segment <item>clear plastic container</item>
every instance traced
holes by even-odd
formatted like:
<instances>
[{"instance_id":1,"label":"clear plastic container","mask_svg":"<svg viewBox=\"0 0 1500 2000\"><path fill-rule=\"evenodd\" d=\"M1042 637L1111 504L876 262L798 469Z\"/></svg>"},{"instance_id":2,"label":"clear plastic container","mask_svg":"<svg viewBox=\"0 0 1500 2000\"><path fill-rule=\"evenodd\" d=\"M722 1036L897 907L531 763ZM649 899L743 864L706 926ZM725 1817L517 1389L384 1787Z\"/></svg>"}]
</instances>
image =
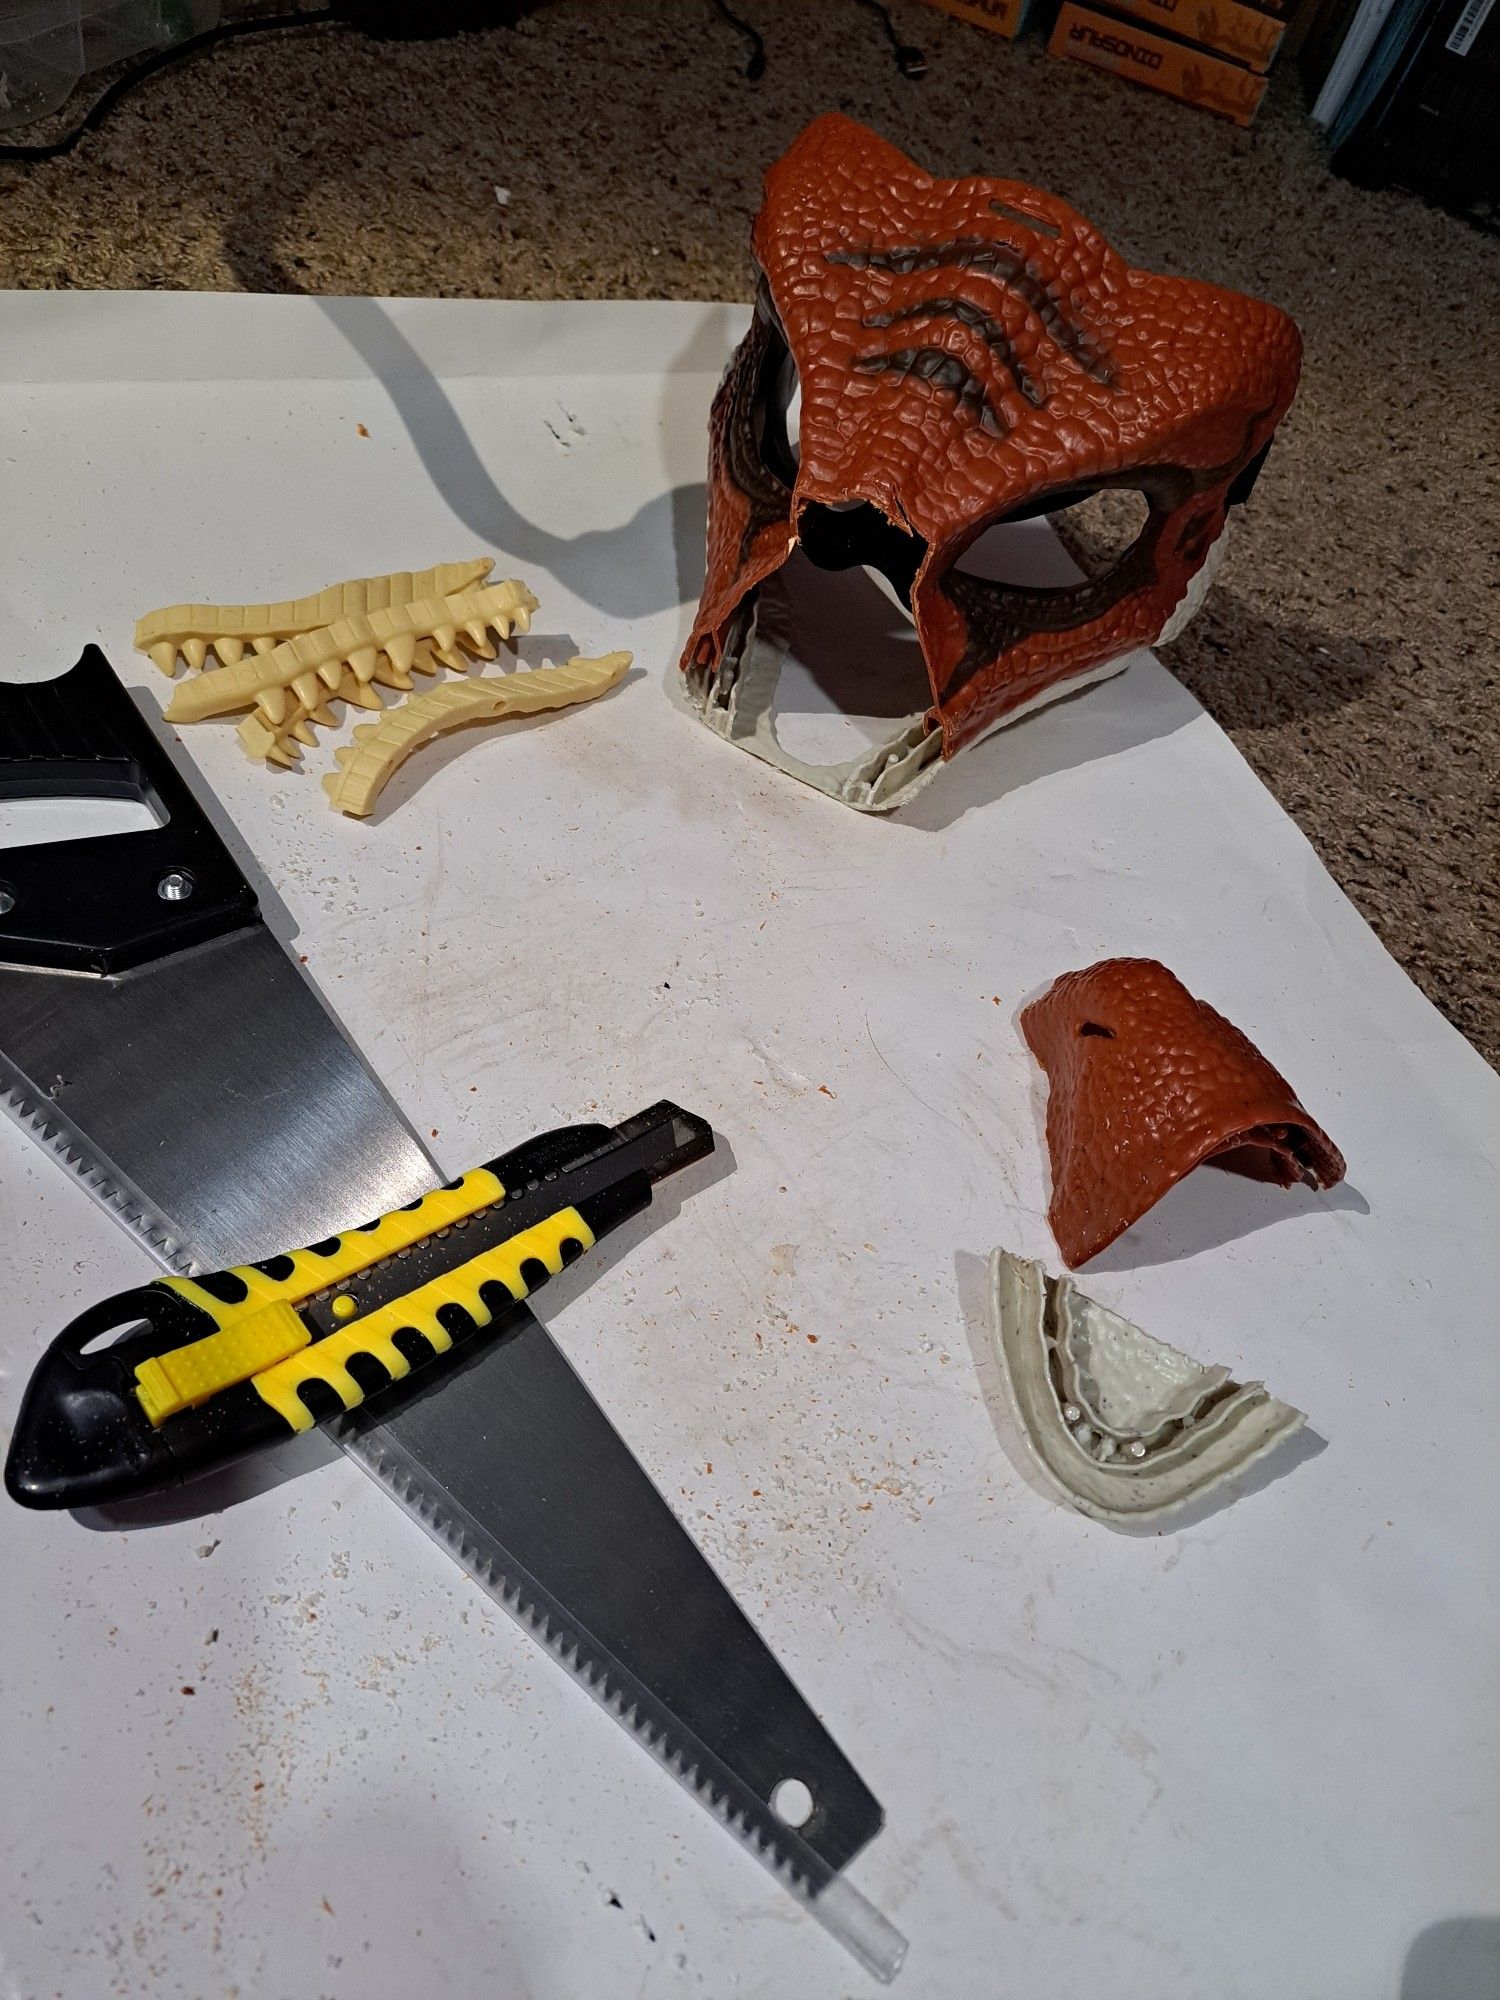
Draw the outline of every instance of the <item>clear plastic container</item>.
<instances>
[{"instance_id":1,"label":"clear plastic container","mask_svg":"<svg viewBox=\"0 0 1500 2000\"><path fill-rule=\"evenodd\" d=\"M0 0L0 130L12 130L46 116L64 102L82 76L139 54L185 40L217 24L221 0Z\"/></svg>"}]
</instances>

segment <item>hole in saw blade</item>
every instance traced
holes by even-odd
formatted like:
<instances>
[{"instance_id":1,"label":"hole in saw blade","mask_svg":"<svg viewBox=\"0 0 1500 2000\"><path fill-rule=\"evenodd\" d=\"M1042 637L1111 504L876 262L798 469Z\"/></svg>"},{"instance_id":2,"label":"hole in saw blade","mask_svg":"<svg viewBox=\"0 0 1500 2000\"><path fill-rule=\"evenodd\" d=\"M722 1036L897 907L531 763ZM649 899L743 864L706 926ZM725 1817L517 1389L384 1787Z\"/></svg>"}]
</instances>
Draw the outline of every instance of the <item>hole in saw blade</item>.
<instances>
[{"instance_id":1,"label":"hole in saw blade","mask_svg":"<svg viewBox=\"0 0 1500 2000\"><path fill-rule=\"evenodd\" d=\"M135 1319L103 1330L84 1343L77 1351L81 1355L89 1355L142 1332L152 1331L150 1323L142 1319Z\"/></svg>"},{"instance_id":2,"label":"hole in saw blade","mask_svg":"<svg viewBox=\"0 0 1500 2000\"><path fill-rule=\"evenodd\" d=\"M772 1793L770 1802L772 1809L783 1822L794 1829L805 1825L812 1814L814 1802L811 1791L803 1781L789 1777L779 1782Z\"/></svg>"},{"instance_id":3,"label":"hole in saw blade","mask_svg":"<svg viewBox=\"0 0 1500 2000\"><path fill-rule=\"evenodd\" d=\"M64 840L103 838L156 829L167 824L167 817L149 801L133 797L93 796L89 797L36 796L0 798L0 850L52 844Z\"/></svg>"}]
</instances>

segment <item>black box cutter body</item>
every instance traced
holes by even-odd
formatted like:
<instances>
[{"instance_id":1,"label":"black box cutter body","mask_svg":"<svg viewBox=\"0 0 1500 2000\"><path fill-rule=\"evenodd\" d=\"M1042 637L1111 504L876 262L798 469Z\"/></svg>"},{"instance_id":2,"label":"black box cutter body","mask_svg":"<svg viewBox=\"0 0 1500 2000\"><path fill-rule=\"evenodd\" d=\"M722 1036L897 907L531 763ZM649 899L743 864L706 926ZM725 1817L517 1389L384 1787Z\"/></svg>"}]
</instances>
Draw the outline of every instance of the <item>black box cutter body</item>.
<instances>
[{"instance_id":1,"label":"black box cutter body","mask_svg":"<svg viewBox=\"0 0 1500 2000\"><path fill-rule=\"evenodd\" d=\"M588 1123L548 1132L391 1214L260 1263L190 1278L167 1277L108 1299L78 1317L48 1346L25 1391L5 1471L11 1497L30 1507L87 1507L173 1487L355 1408L367 1397L420 1370L425 1380L484 1329L502 1330L505 1314L617 1225L649 1206L654 1183L712 1151L714 1140L706 1122L665 1101L617 1127Z\"/></svg>"}]
</instances>

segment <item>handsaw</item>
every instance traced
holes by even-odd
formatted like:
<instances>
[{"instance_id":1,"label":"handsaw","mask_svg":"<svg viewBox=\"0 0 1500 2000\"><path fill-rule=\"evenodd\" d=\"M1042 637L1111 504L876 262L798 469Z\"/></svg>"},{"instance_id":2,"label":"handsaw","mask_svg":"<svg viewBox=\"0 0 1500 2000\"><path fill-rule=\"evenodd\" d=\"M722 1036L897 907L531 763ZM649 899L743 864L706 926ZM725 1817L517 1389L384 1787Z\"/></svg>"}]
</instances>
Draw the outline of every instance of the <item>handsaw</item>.
<instances>
[{"instance_id":1,"label":"handsaw","mask_svg":"<svg viewBox=\"0 0 1500 2000\"><path fill-rule=\"evenodd\" d=\"M6 1107L167 1270L188 1278L257 1262L278 1270L290 1243L317 1246L365 1216L385 1216L430 1195L442 1174L264 921L251 885L172 760L95 646L71 670L51 682L0 687L0 797L117 797L146 802L161 823L147 830L7 850L0 858L0 1091ZM906 1944L843 1872L883 1823L878 1803L742 1613L540 1322L523 1304L508 1304L450 1366L389 1385L325 1425L336 1441L881 1980L895 1976Z\"/></svg>"}]
</instances>

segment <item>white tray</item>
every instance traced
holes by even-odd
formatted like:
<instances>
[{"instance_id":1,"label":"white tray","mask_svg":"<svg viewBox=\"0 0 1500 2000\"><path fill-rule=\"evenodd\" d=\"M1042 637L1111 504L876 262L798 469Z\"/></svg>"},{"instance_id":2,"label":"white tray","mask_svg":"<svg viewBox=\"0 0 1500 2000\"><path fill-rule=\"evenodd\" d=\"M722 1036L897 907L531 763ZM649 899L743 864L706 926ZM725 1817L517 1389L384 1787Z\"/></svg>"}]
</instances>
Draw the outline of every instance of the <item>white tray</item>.
<instances>
[{"instance_id":1,"label":"white tray","mask_svg":"<svg viewBox=\"0 0 1500 2000\"><path fill-rule=\"evenodd\" d=\"M579 1114L625 1115L667 1092L715 1121L736 1168L602 1271L552 1322L572 1357L886 1806L888 1825L851 1875L910 1937L907 1996L1457 2000L1456 1965L1491 1933L1500 1845L1496 1719L1497 1079L1406 980L1218 729L1152 659L968 753L895 822L859 818L713 739L676 705L676 657L700 576L705 413L741 308L25 294L0 300L0 672L50 676L91 640L160 701L167 686L129 647L134 616L163 601L293 595L337 578L490 552L536 587L553 652L633 647L636 679L598 707L420 754L363 826L333 816L316 781L252 768L227 724L185 730L181 744L274 885L313 976L451 1170ZM870 1984L736 1846L350 1466L310 1445L284 1480L224 1514L118 1535L0 1505L0 1994L531 1997L863 1995ZM1156 1334L1301 1406L1326 1447L1178 1532L1126 1537L1042 1498L1003 1449L984 1394L984 1255L995 1242L1051 1263L1035 1075L1012 1020L1021 999L1060 971L1118 952L1157 955L1253 1036L1348 1155L1349 1186L1321 1198L1199 1173L1087 1274L1088 1289ZM90 1300L149 1275L145 1260L48 1160L0 1125L6 1417L42 1340Z\"/></svg>"}]
</instances>

